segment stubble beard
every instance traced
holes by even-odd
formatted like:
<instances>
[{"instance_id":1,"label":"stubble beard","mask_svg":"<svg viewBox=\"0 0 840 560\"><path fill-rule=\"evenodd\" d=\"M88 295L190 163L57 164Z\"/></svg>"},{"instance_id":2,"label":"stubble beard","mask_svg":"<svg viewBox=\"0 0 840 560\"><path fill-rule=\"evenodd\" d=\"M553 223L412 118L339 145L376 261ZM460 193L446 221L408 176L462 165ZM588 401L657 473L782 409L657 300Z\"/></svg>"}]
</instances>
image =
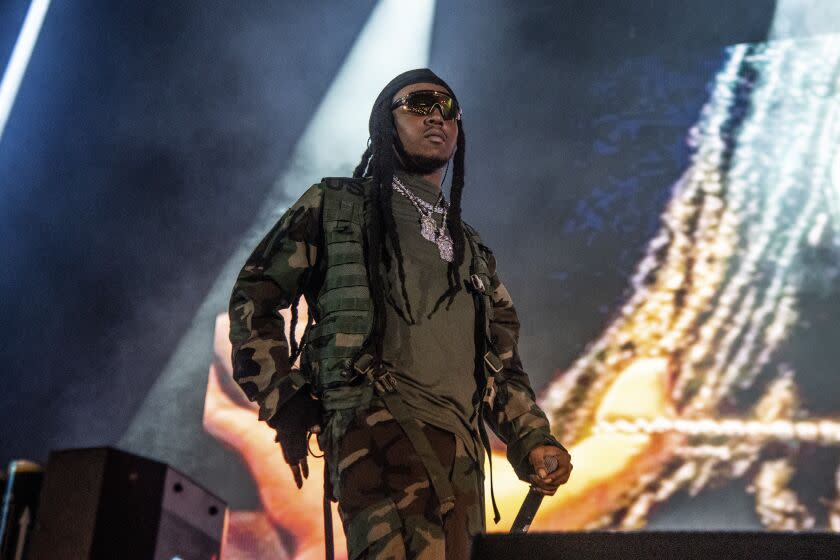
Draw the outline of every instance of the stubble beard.
<instances>
[{"instance_id":1,"label":"stubble beard","mask_svg":"<svg viewBox=\"0 0 840 560\"><path fill-rule=\"evenodd\" d=\"M439 170L446 166L454 153L447 158L436 156L428 156L408 153L399 143L395 147L397 158L405 171L411 174L427 175Z\"/></svg>"},{"instance_id":2,"label":"stubble beard","mask_svg":"<svg viewBox=\"0 0 840 560\"><path fill-rule=\"evenodd\" d=\"M407 154L405 163L406 165L406 171L416 174L427 175L436 171L444 167L449 160L443 158L418 155L413 155Z\"/></svg>"}]
</instances>

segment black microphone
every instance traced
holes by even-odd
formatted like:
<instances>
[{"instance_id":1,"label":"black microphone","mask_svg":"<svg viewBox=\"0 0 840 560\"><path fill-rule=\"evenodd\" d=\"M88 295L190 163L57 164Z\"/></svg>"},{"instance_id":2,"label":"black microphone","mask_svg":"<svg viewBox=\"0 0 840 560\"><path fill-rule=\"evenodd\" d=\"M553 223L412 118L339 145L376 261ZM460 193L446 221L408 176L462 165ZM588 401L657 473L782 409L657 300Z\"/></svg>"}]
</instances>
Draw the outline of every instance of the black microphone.
<instances>
[{"instance_id":1,"label":"black microphone","mask_svg":"<svg viewBox=\"0 0 840 560\"><path fill-rule=\"evenodd\" d=\"M542 502L544 495L537 490L532 485L515 519L511 528L510 533L526 533L529 529L532 522ZM549 455L544 458L544 467L548 473L553 472L559 468L559 463L556 455Z\"/></svg>"}]
</instances>

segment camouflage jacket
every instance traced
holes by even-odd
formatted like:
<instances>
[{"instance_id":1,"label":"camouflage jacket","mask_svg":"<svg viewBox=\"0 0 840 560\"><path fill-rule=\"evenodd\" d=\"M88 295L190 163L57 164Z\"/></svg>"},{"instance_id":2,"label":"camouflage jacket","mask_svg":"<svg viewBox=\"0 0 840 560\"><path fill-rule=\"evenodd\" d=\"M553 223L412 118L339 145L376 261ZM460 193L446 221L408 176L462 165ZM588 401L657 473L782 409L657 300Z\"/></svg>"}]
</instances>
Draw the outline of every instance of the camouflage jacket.
<instances>
[{"instance_id":1,"label":"camouflage jacket","mask_svg":"<svg viewBox=\"0 0 840 560\"><path fill-rule=\"evenodd\" d=\"M304 294L313 311L318 308L318 294L325 279L329 255L325 250L321 211L326 187L323 182L313 186L286 212L258 245L246 262L234 285L229 307L234 377L250 400L260 405L259 419L269 421L277 414L282 414L281 405L291 371L289 360L290 349L283 320L278 311L290 306L298 294ZM492 409L485 409L484 419L498 437L507 444L507 457L519 477L525 481L532 471L527 459L529 451L539 445L549 444L563 447L551 436L547 417L535 402L535 396L518 354L519 321L509 293L499 279L493 254L485 245L479 244L489 268L490 285L487 289L492 307L488 314L492 346L502 363L502 371L496 376L498 397Z\"/></svg>"}]
</instances>

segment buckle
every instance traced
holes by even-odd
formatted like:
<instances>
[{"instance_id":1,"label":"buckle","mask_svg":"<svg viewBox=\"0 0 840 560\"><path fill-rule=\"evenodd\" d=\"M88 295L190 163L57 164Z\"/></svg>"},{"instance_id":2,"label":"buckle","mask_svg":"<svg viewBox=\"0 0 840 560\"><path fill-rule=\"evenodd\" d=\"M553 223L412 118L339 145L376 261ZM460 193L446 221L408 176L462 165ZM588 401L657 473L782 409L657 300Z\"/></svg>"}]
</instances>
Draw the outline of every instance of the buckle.
<instances>
[{"instance_id":1,"label":"buckle","mask_svg":"<svg viewBox=\"0 0 840 560\"><path fill-rule=\"evenodd\" d=\"M392 374L383 368L379 369L370 368L366 376L369 385L373 386L377 393L381 395L387 393L396 392L396 380L392 375Z\"/></svg>"},{"instance_id":2,"label":"buckle","mask_svg":"<svg viewBox=\"0 0 840 560\"><path fill-rule=\"evenodd\" d=\"M486 290L485 286L483 282L480 277L476 274L471 274L469 280L470 284L474 290L482 294L484 294Z\"/></svg>"},{"instance_id":3,"label":"buckle","mask_svg":"<svg viewBox=\"0 0 840 560\"><path fill-rule=\"evenodd\" d=\"M364 354L358 358L353 365L353 369L354 369L361 375L367 377L369 373L374 367L374 359L372 355L368 354Z\"/></svg>"},{"instance_id":4,"label":"buckle","mask_svg":"<svg viewBox=\"0 0 840 560\"><path fill-rule=\"evenodd\" d=\"M354 367L358 373L367 379L367 383L375 389L379 395L386 393L395 392L397 384L396 380L391 373L384 368L381 363L376 362L371 354L364 354L355 362Z\"/></svg>"},{"instance_id":5,"label":"buckle","mask_svg":"<svg viewBox=\"0 0 840 560\"><path fill-rule=\"evenodd\" d=\"M495 354L491 351L488 351L484 356L484 360L486 364L490 369L492 371L497 374L501 372L504 366L502 360Z\"/></svg>"},{"instance_id":6,"label":"buckle","mask_svg":"<svg viewBox=\"0 0 840 560\"><path fill-rule=\"evenodd\" d=\"M496 394L495 379L492 377L488 377L482 401L486 403L491 411L495 402Z\"/></svg>"}]
</instances>

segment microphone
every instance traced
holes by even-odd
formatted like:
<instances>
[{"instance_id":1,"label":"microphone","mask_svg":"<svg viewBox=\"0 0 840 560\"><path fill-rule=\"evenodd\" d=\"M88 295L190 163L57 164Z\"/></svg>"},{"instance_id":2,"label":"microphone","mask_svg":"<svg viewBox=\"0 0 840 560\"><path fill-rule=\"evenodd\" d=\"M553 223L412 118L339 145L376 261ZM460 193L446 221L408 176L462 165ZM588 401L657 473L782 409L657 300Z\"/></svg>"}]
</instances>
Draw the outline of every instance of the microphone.
<instances>
[{"instance_id":1,"label":"microphone","mask_svg":"<svg viewBox=\"0 0 840 560\"><path fill-rule=\"evenodd\" d=\"M542 502L544 495L537 490L532 485L515 519L511 528L510 533L527 533L534 518ZM559 468L559 463L557 457L553 455L549 455L544 458L544 467L548 473L553 472Z\"/></svg>"}]
</instances>

